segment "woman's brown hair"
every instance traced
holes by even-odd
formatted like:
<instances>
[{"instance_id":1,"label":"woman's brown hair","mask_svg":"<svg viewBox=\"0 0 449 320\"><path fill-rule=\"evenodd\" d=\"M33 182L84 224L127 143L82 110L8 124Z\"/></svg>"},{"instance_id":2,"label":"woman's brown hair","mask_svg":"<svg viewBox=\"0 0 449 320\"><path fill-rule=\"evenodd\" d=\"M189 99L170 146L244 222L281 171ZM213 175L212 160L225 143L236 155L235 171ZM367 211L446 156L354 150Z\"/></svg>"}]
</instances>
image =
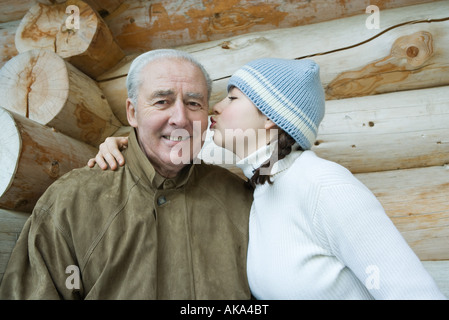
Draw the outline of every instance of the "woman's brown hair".
<instances>
[{"instance_id":1,"label":"woman's brown hair","mask_svg":"<svg viewBox=\"0 0 449 320\"><path fill-rule=\"evenodd\" d=\"M250 186L254 188L258 184L263 184L267 182L272 185L271 178L270 180L271 175L262 175L260 172L261 168L269 168L270 171L276 161L282 160L286 156L291 153L293 145L295 144L295 140L283 130L278 130L278 142L274 151L270 158L265 162L257 169L254 172L253 176L247 182ZM299 145L297 150L303 150Z\"/></svg>"}]
</instances>

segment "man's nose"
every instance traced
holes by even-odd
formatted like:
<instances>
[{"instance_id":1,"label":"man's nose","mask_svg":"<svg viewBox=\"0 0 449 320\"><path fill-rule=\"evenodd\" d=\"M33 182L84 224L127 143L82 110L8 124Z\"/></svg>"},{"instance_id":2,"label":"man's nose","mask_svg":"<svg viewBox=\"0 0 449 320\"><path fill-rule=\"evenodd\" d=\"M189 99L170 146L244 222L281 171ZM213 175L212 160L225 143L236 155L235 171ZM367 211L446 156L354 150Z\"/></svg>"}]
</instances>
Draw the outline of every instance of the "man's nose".
<instances>
[{"instance_id":1,"label":"man's nose","mask_svg":"<svg viewBox=\"0 0 449 320\"><path fill-rule=\"evenodd\" d=\"M179 127L184 127L188 125L189 120L187 112L187 109L183 101L177 100L176 100L172 108L171 117L170 115L169 124L171 125Z\"/></svg>"}]
</instances>

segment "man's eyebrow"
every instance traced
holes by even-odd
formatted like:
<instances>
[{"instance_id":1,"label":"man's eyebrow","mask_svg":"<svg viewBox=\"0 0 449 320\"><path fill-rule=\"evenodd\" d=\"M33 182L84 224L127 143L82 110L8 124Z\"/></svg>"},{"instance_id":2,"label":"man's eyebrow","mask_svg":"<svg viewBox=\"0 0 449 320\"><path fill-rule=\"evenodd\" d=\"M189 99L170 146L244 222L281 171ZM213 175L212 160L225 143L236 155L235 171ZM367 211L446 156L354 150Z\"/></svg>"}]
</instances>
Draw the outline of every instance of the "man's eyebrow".
<instances>
[{"instance_id":1,"label":"man's eyebrow","mask_svg":"<svg viewBox=\"0 0 449 320\"><path fill-rule=\"evenodd\" d=\"M190 98L197 99L201 100L204 99L204 95L200 93L192 92L188 92L187 91L186 96Z\"/></svg>"},{"instance_id":2,"label":"man's eyebrow","mask_svg":"<svg viewBox=\"0 0 449 320\"><path fill-rule=\"evenodd\" d=\"M151 98L155 98L171 96L175 95L174 91L170 89L166 90L158 90L154 91L151 95Z\"/></svg>"}]
</instances>

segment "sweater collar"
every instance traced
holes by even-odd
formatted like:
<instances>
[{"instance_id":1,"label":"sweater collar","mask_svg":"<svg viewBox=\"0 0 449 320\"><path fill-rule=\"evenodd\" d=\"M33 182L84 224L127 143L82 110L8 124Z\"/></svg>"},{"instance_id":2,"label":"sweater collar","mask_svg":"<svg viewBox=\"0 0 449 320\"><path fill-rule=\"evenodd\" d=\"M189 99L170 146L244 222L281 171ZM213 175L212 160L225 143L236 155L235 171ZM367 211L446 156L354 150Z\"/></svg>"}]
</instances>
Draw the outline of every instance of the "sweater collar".
<instances>
[{"instance_id":1,"label":"sweater collar","mask_svg":"<svg viewBox=\"0 0 449 320\"><path fill-rule=\"evenodd\" d=\"M263 163L269 159L271 154L270 145L267 145L260 148L251 154L247 157L238 161L235 165L242 170L245 176L249 179L253 176L255 170L260 167Z\"/></svg>"},{"instance_id":2,"label":"sweater collar","mask_svg":"<svg viewBox=\"0 0 449 320\"><path fill-rule=\"evenodd\" d=\"M257 170L263 163L269 159L274 149L274 145L267 145L260 148L251 154L247 157L237 162L236 165L238 167L242 170L245 176L249 179L253 176L255 170ZM271 170L271 175L275 175L289 168L294 162L302 153L303 151L297 150L298 145L294 144L292 147L292 152L288 155L274 164Z\"/></svg>"},{"instance_id":3,"label":"sweater collar","mask_svg":"<svg viewBox=\"0 0 449 320\"><path fill-rule=\"evenodd\" d=\"M162 176L157 172L145 154L140 147L135 130L131 130L129 137L128 148L126 151L126 162L133 173L141 179L144 185L148 186L152 189L173 189L181 187L186 184L193 170L194 165L190 164L183 168L175 178L169 179Z\"/></svg>"}]
</instances>

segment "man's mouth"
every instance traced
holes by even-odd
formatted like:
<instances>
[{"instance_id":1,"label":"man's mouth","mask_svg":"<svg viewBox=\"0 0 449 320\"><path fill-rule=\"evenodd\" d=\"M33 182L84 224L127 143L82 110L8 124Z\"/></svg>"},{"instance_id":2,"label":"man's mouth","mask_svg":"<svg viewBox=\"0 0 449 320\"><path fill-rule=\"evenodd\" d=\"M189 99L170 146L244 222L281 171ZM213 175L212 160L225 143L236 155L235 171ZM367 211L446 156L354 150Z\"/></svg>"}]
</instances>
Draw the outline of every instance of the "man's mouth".
<instances>
[{"instance_id":1,"label":"man's mouth","mask_svg":"<svg viewBox=\"0 0 449 320\"><path fill-rule=\"evenodd\" d=\"M190 136L167 136L165 135L162 137L168 140L178 142L182 141L186 141L186 140L190 139Z\"/></svg>"}]
</instances>

